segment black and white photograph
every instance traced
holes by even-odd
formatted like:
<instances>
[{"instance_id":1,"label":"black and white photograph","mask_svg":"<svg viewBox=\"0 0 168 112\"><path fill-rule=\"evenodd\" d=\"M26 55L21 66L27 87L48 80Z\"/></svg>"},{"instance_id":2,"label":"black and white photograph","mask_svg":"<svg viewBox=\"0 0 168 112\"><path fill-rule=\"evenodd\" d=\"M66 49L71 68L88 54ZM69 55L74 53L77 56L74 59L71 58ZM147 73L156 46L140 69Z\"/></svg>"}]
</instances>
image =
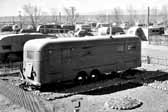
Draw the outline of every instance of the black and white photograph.
<instances>
[{"instance_id":1,"label":"black and white photograph","mask_svg":"<svg viewBox=\"0 0 168 112\"><path fill-rule=\"evenodd\" d=\"M0 0L0 112L168 112L168 0Z\"/></svg>"}]
</instances>

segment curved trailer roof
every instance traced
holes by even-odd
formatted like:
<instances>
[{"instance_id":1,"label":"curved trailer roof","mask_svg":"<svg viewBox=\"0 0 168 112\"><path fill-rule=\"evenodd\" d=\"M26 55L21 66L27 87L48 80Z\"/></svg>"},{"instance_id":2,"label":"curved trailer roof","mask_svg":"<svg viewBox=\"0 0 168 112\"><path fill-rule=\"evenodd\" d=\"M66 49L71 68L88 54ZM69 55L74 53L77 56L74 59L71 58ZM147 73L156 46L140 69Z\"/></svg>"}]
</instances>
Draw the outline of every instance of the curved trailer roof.
<instances>
[{"instance_id":1,"label":"curved trailer roof","mask_svg":"<svg viewBox=\"0 0 168 112\"><path fill-rule=\"evenodd\" d=\"M40 51L40 49L48 44L55 43L59 43L74 42L84 42L88 41L101 40L117 39L129 39L127 38L134 39L132 38L140 39L136 36L130 35L114 35L116 36L112 36L112 38L109 36L94 36L88 37L90 36L86 37L78 38L77 37L65 38L54 38L56 39L52 38L48 37L48 38L39 39L35 39L27 41L25 45L24 44L24 49L27 48L35 48L32 50L39 51Z\"/></svg>"}]
</instances>

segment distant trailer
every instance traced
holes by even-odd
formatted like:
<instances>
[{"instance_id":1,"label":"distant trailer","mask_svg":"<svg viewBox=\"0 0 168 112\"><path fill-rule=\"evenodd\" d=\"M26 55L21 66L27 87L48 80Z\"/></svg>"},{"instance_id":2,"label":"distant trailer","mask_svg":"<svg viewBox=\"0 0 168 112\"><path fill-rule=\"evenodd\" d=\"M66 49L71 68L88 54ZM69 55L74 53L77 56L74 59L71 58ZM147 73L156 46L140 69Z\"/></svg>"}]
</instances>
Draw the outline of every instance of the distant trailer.
<instances>
[{"instance_id":1,"label":"distant trailer","mask_svg":"<svg viewBox=\"0 0 168 112\"><path fill-rule=\"evenodd\" d=\"M107 73L119 71L123 71L131 68L135 68L141 66L141 42L139 38L135 36L121 35L113 36L111 39L110 36L88 37L78 38L61 38L53 39L49 38L43 39L37 39L28 41L24 46L23 73L23 78L28 82L34 85L39 86L47 84L67 81L71 81L84 82L89 79L91 80L101 78L101 73Z\"/></svg>"},{"instance_id":2,"label":"distant trailer","mask_svg":"<svg viewBox=\"0 0 168 112\"><path fill-rule=\"evenodd\" d=\"M164 29L165 31L164 27L149 27L149 36L156 35L160 35L164 34Z\"/></svg>"},{"instance_id":3,"label":"distant trailer","mask_svg":"<svg viewBox=\"0 0 168 112\"><path fill-rule=\"evenodd\" d=\"M147 38L142 28L140 27L135 27L137 26L133 27L132 27L127 30L127 34L131 35L135 35L139 37L142 41L147 41Z\"/></svg>"},{"instance_id":4,"label":"distant trailer","mask_svg":"<svg viewBox=\"0 0 168 112\"><path fill-rule=\"evenodd\" d=\"M68 29L62 28L61 25L53 24L49 24L45 25L39 25L36 30L36 31L44 34L53 33L66 33L70 30Z\"/></svg>"},{"instance_id":5,"label":"distant trailer","mask_svg":"<svg viewBox=\"0 0 168 112\"><path fill-rule=\"evenodd\" d=\"M51 38L51 35L46 35L39 33L24 33L22 34L4 34L0 35L0 63L5 63L18 61L22 61L23 59L23 47L25 42L32 39L43 38L50 36Z\"/></svg>"}]
</instances>

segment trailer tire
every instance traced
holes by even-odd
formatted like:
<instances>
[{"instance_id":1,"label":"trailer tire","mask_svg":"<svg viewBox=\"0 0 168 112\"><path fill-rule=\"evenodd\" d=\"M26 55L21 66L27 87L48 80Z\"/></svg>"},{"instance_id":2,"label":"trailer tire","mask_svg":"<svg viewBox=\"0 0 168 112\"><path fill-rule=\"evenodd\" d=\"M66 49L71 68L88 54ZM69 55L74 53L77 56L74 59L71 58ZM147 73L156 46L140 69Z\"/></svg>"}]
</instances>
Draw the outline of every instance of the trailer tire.
<instances>
[{"instance_id":1,"label":"trailer tire","mask_svg":"<svg viewBox=\"0 0 168 112\"><path fill-rule=\"evenodd\" d=\"M82 71L78 73L75 79L75 83L78 84L82 85L83 84L87 82L88 76L86 72L84 71Z\"/></svg>"},{"instance_id":2,"label":"trailer tire","mask_svg":"<svg viewBox=\"0 0 168 112\"><path fill-rule=\"evenodd\" d=\"M101 78L101 74L99 70L95 69L90 72L90 76L89 77L91 81L97 81ZM102 78L103 78L103 77L102 76Z\"/></svg>"}]
</instances>

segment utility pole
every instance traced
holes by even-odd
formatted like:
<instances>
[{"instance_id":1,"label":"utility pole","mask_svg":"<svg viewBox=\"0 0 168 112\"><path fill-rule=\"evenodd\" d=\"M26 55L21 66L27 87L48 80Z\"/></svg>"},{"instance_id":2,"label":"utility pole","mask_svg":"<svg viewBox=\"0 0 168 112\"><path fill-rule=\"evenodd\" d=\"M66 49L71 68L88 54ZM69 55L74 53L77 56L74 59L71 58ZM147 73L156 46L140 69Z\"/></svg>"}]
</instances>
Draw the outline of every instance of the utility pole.
<instances>
[{"instance_id":1,"label":"utility pole","mask_svg":"<svg viewBox=\"0 0 168 112\"><path fill-rule=\"evenodd\" d=\"M148 36L147 34L149 43L150 44L149 29L150 19L150 8L148 4L148 8L146 9L148 9L147 20L147 24Z\"/></svg>"},{"instance_id":2,"label":"utility pole","mask_svg":"<svg viewBox=\"0 0 168 112\"><path fill-rule=\"evenodd\" d=\"M75 11L75 7L71 7L72 15L72 19L71 23L73 26L74 22L74 17Z\"/></svg>"},{"instance_id":3,"label":"utility pole","mask_svg":"<svg viewBox=\"0 0 168 112\"><path fill-rule=\"evenodd\" d=\"M15 24L15 20L13 15L12 18L12 23Z\"/></svg>"},{"instance_id":4,"label":"utility pole","mask_svg":"<svg viewBox=\"0 0 168 112\"><path fill-rule=\"evenodd\" d=\"M19 11L19 18L20 24L20 28L22 28L22 20L21 11Z\"/></svg>"},{"instance_id":5,"label":"utility pole","mask_svg":"<svg viewBox=\"0 0 168 112\"><path fill-rule=\"evenodd\" d=\"M107 11L106 13L106 23L110 24L109 23L109 15Z\"/></svg>"},{"instance_id":6,"label":"utility pole","mask_svg":"<svg viewBox=\"0 0 168 112\"><path fill-rule=\"evenodd\" d=\"M61 25L61 12L59 12L59 21Z\"/></svg>"}]
</instances>

